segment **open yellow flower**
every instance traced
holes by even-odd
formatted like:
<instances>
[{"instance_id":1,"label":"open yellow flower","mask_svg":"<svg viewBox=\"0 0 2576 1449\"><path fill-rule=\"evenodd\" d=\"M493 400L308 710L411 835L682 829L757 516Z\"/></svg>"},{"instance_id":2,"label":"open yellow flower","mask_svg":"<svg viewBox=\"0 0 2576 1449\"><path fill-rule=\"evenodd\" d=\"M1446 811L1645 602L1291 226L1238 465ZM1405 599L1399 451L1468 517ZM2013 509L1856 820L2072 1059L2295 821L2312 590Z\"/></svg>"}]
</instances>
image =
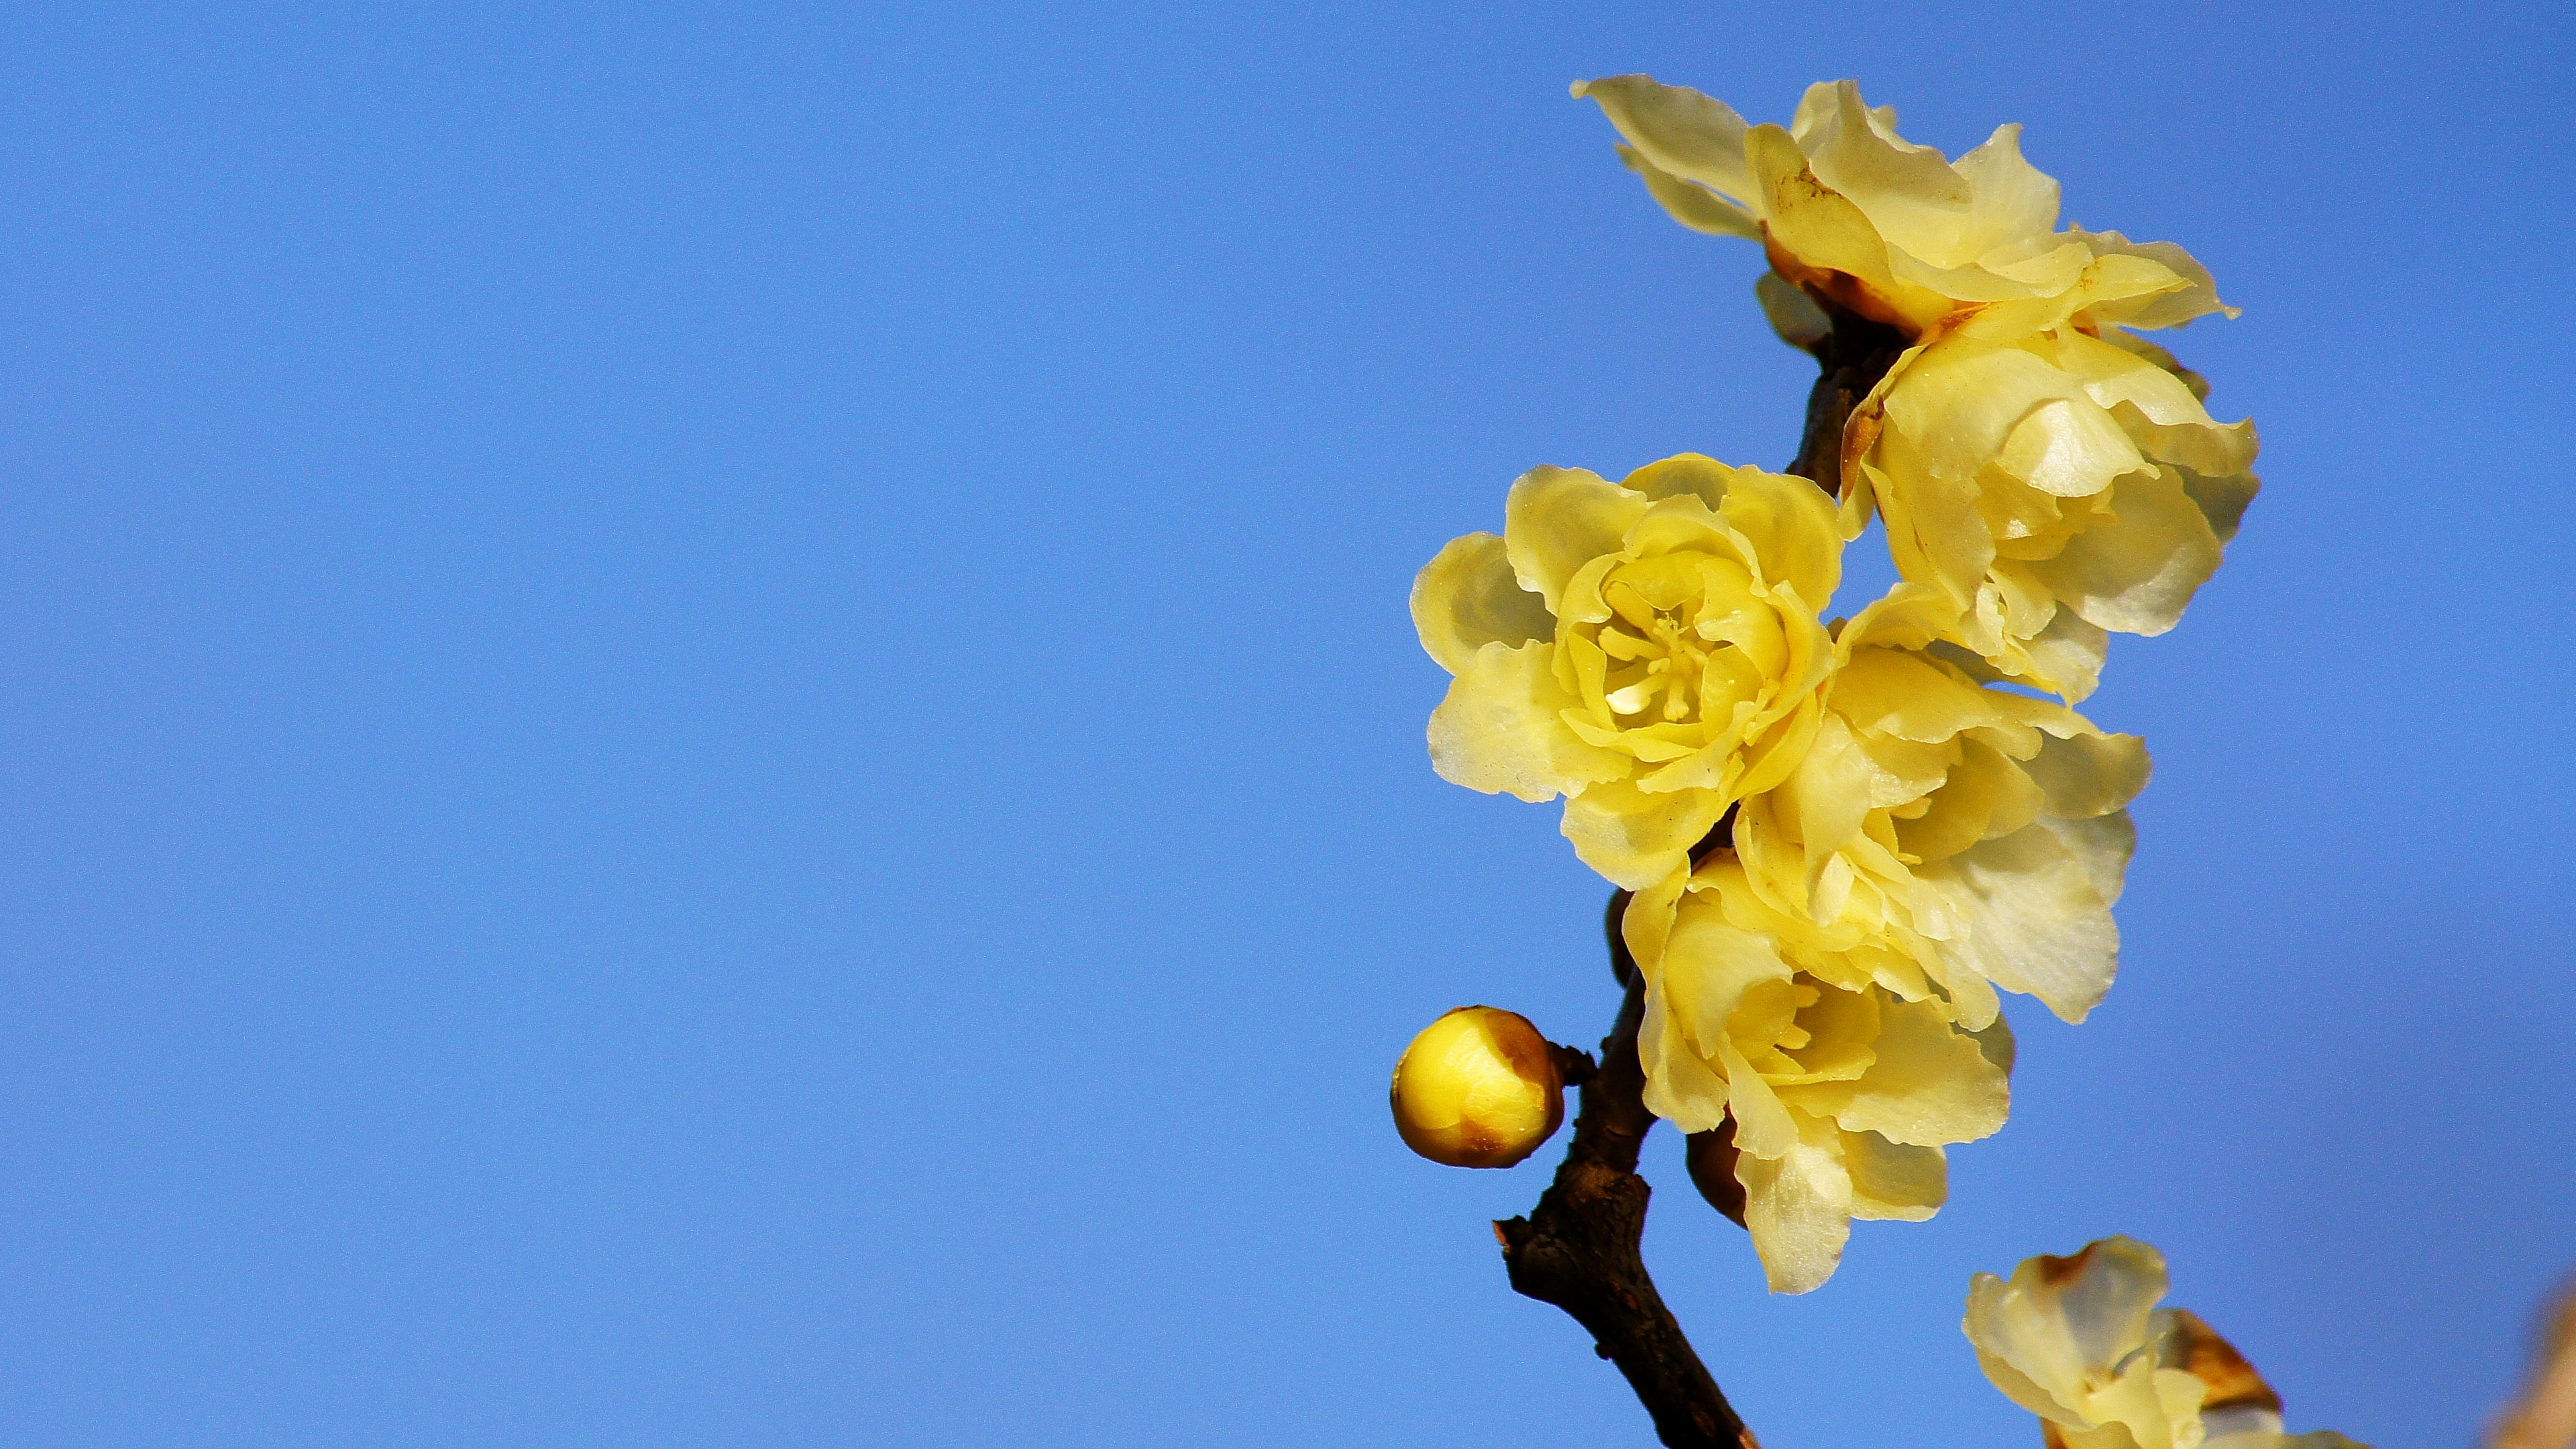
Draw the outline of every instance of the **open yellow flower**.
<instances>
[{"instance_id":1,"label":"open yellow flower","mask_svg":"<svg viewBox=\"0 0 2576 1449\"><path fill-rule=\"evenodd\" d=\"M2118 935L2112 916L2135 836L2124 807L2146 784L2151 762L2137 737L2104 733L2068 707L1988 686L1926 644L1947 606L1926 586L1902 585L1839 630L1818 726L1806 750L1774 786L1743 799L1728 851L1638 891L1623 918L1623 937L1641 964L1659 956L1686 897L1712 897L1736 928L1765 935L1797 969L1849 989L1881 988L1906 1001L1937 1000L1966 1030L1982 1030L1998 1018L1996 987L2033 994L2064 1020L2082 1021L2116 975Z\"/></svg>"},{"instance_id":2,"label":"open yellow flower","mask_svg":"<svg viewBox=\"0 0 2576 1449\"><path fill-rule=\"evenodd\" d=\"M2235 1349L2188 1311L2155 1308L2169 1287L2164 1259L2153 1247L2121 1236L2095 1242L2071 1257L2038 1256L2021 1263L2008 1281L1984 1272L1973 1277L1962 1326L1989 1378L2005 1395L2042 1418L2049 1449L2362 1449L2337 1433L2320 1432L2291 1436L2282 1432L2279 1398Z\"/></svg>"},{"instance_id":3,"label":"open yellow flower","mask_svg":"<svg viewBox=\"0 0 2576 1449\"><path fill-rule=\"evenodd\" d=\"M2000 673L2077 699L2096 684L2109 632L2156 635L2174 626L2196 589L2210 577L2259 483L2250 470L2258 445L2251 421L2219 425L2161 349L2089 336L2072 328L1998 339L1982 318L1907 354L1857 411L1844 437L1844 532L1857 537L1873 505L1885 521L1891 553L1905 579L1937 584L1957 611L1944 636L1990 661Z\"/></svg>"},{"instance_id":4,"label":"open yellow flower","mask_svg":"<svg viewBox=\"0 0 2576 1449\"><path fill-rule=\"evenodd\" d=\"M1919 1220L1930 1217L1946 1198L1945 1144L1982 1138L2001 1127L2008 1108L2008 1037L1991 1041L1994 1058L1934 1000L1907 1001L1875 986L1848 987L1799 971L1782 956L1776 938L1730 924L1713 890L1680 899L1654 960L1639 959L1647 984L1639 1041L1649 1109L1690 1133L1711 1132L1732 1121L1736 1176L1745 1190L1743 1217L1773 1292L1806 1292L1826 1281L1838 1264L1853 1218ZM1710 870L1732 868L1722 855Z\"/></svg>"},{"instance_id":5,"label":"open yellow flower","mask_svg":"<svg viewBox=\"0 0 2576 1449\"><path fill-rule=\"evenodd\" d=\"M1535 802L1565 797L1563 829L1584 862L1622 886L1638 887L1671 875L1736 800L1783 779L1813 734L1832 644L1816 615L1838 582L1840 542L1831 503L1807 481L1686 454L1646 466L1615 485L1588 471L1540 467L1516 481L1507 499L1505 535L1471 534L1450 542L1417 577L1411 608L1425 650L1456 677L1427 731L1435 768L1453 783Z\"/></svg>"},{"instance_id":6,"label":"open yellow flower","mask_svg":"<svg viewBox=\"0 0 2576 1449\"><path fill-rule=\"evenodd\" d=\"M1675 220L1698 231L1761 240L1778 275L1796 287L1918 339L1968 309L1994 309L2020 331L2061 325L2165 327L2224 308L2205 269L2173 243L2131 243L2119 234L2056 229L2060 186L2021 157L2018 125L2000 126L1987 142L1954 161L1897 135L1894 109L1867 107L1854 82L1821 83L1808 89L1788 126L1750 126L1733 109L1695 90L1628 75L1575 83L1573 94L1595 100L1626 141L1621 155ZM1796 297L1772 288L1765 305L1790 341L1799 315Z\"/></svg>"}]
</instances>

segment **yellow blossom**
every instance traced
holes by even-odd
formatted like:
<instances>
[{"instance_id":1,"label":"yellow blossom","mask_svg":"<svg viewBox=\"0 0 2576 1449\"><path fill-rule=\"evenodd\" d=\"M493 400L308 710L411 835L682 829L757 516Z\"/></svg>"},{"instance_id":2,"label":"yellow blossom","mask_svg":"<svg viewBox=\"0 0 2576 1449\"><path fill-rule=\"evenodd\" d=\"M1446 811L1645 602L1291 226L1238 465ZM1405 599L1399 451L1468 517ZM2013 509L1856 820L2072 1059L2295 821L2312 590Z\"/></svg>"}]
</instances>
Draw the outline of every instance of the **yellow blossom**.
<instances>
[{"instance_id":1,"label":"yellow blossom","mask_svg":"<svg viewBox=\"0 0 2576 1449\"><path fill-rule=\"evenodd\" d=\"M1627 75L1575 83L1573 94L1595 100L1627 142L1620 154L1675 219L1697 231L1762 240L1776 274L1807 292L1918 339L1968 310L1992 310L2023 332L2061 325L2165 327L2223 308L2207 271L2173 243L2131 243L2119 234L2057 229L2060 186L2021 157L2018 125L2006 125L1955 162L1897 135L1894 109L1867 107L1853 81L1817 84L1807 91L1788 126L1750 126L1732 108L1695 90ZM1790 340L1800 311L1793 295L1767 291L1766 308Z\"/></svg>"},{"instance_id":2,"label":"yellow blossom","mask_svg":"<svg viewBox=\"0 0 2576 1449\"><path fill-rule=\"evenodd\" d=\"M2294 1436L2283 1434L2279 1398L2234 1348L2188 1311L2155 1308L2169 1286L2163 1257L2152 1247L2121 1236L2095 1242L2071 1257L2038 1256L2022 1263L2008 1281L1983 1272L1973 1278L1962 1326L1989 1378L2005 1395L2042 1418L2049 1449L2363 1449L2340 1435L2325 1431Z\"/></svg>"},{"instance_id":3,"label":"yellow blossom","mask_svg":"<svg viewBox=\"0 0 2576 1449\"><path fill-rule=\"evenodd\" d=\"M1838 583L1840 542L1831 503L1808 481L1684 455L1646 466L1615 485L1588 471L1540 467L1513 484L1503 536L1475 533L1452 541L1417 577L1411 608L1425 650L1455 677L1427 732L1435 768L1454 783L1535 802L1564 796L1563 830L1585 863L1630 889L1668 877L1739 797L1775 785L1793 767L1813 732L1832 645L1817 615Z\"/></svg>"},{"instance_id":4,"label":"yellow blossom","mask_svg":"<svg viewBox=\"0 0 2576 1449\"><path fill-rule=\"evenodd\" d=\"M1497 1008L1474 1006L1451 1009L1417 1035L1397 1062L1390 1084L1390 1104L1400 1136L1417 1154L1445 1165L1484 1168L1508 1167L1522 1161L1558 1129L1563 1119L1563 1078L1549 1043L1523 1016Z\"/></svg>"},{"instance_id":5,"label":"yellow blossom","mask_svg":"<svg viewBox=\"0 0 2576 1449\"><path fill-rule=\"evenodd\" d=\"M1997 338L1982 318L1907 354L1856 412L1844 439L1844 528L1857 537L1873 504L1884 520L1892 556L1905 579L1936 584L1957 611L1944 636L1989 660L2000 673L2076 699L2092 692L2109 632L2157 635L2175 625L2195 590L2210 577L2259 483L2250 470L2258 445L2251 421L2217 424L2165 353L2116 332L2095 338L2073 329Z\"/></svg>"},{"instance_id":6,"label":"yellow blossom","mask_svg":"<svg viewBox=\"0 0 2576 1449\"><path fill-rule=\"evenodd\" d=\"M1731 1123L1735 1175L1744 1190L1743 1217L1773 1292L1803 1293L1826 1281L1839 1262L1852 1218L1922 1220L1946 1199L1945 1144L1982 1138L2002 1126L2008 1107L2008 1040L1999 1029L1985 1044L1959 1029L1936 1000L1906 1000L1875 986L1837 984L1793 968L1772 936L1731 925L1715 893L1691 892L1677 903L1659 952L1639 962L1647 983L1639 1040L1647 1108L1689 1133L1714 1132Z\"/></svg>"},{"instance_id":7,"label":"yellow blossom","mask_svg":"<svg viewBox=\"0 0 2576 1449\"><path fill-rule=\"evenodd\" d=\"M2147 781L2151 762L2137 737L2104 733L2067 706L1980 684L1968 670L1928 645L1946 606L1925 586L1902 584L1839 631L1818 725L1806 751L1774 786L1743 799L1728 850L1637 892L1622 921L1625 940L1640 963L1660 957L1685 897L1711 898L1736 928L1766 936L1796 969L1852 990L1875 986L1907 1002L1934 1000L1967 1030L1982 1030L1998 1018L1996 987L2035 995L2064 1020L2080 1021L2107 991L2116 972L2118 933L2111 916L2135 837L2125 807Z\"/></svg>"}]
</instances>

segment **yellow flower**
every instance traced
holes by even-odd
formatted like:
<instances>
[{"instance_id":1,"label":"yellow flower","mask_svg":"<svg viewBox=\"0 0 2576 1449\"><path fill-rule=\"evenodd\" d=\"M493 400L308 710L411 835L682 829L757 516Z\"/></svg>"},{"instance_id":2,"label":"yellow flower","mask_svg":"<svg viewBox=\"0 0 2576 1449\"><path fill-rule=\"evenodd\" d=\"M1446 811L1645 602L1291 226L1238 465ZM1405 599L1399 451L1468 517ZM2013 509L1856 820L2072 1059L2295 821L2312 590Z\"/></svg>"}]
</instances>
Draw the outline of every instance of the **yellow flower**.
<instances>
[{"instance_id":1,"label":"yellow flower","mask_svg":"<svg viewBox=\"0 0 2576 1449\"><path fill-rule=\"evenodd\" d=\"M1679 901L1657 956L1638 962L1648 982L1639 1039L1647 1108L1689 1133L1711 1132L1732 1121L1736 1176L1745 1190L1743 1216L1773 1292L1803 1293L1826 1281L1839 1262L1852 1218L1925 1220L1947 1197L1943 1145L1987 1136L2002 1126L2008 1107L2009 1040L1998 1030L1988 1048L1956 1026L1938 1001L1905 1000L1874 986L1848 987L1796 970L1782 955L1775 937L1731 925L1714 892L1692 892ZM1709 871L1730 868L1722 854Z\"/></svg>"},{"instance_id":2,"label":"yellow flower","mask_svg":"<svg viewBox=\"0 0 2576 1449\"><path fill-rule=\"evenodd\" d=\"M1391 1078L1390 1103L1400 1137L1419 1155L1445 1165L1484 1168L1508 1167L1525 1159L1557 1130L1563 1119L1563 1078L1550 1044L1523 1016L1502 1009L1475 1006L1452 1009L1418 1034L1399 1059Z\"/></svg>"},{"instance_id":3,"label":"yellow flower","mask_svg":"<svg viewBox=\"0 0 2576 1449\"><path fill-rule=\"evenodd\" d=\"M2195 590L2210 577L2260 483L2250 471L2258 445L2251 421L2219 425L2162 350L2113 332L2100 339L2072 329L1998 338L1982 317L1906 355L1857 411L1844 437L1844 530L1857 537L1873 504L1885 521L1891 553L1905 579L1937 584L1958 612L1943 636L1988 659L1999 672L2077 700L2097 682L2109 631L2154 636L2174 626Z\"/></svg>"},{"instance_id":4,"label":"yellow flower","mask_svg":"<svg viewBox=\"0 0 2576 1449\"><path fill-rule=\"evenodd\" d=\"M1967 309L1995 309L2025 332L2059 325L2165 327L2224 308L2205 269L2173 243L2131 243L2119 234L2056 229L2061 188L2021 157L2018 125L2006 125L1955 162L1898 136L1893 108L1868 108L1851 80L1809 88L1789 125L1750 126L1731 108L1693 89L1663 85L1641 74L1574 83L1573 94L1594 99L1628 143L1620 154L1675 219L1697 231L1763 240L1774 270L1790 284L1917 338ZM1777 288L1765 290L1766 309L1793 343L1798 316L1814 321L1814 309Z\"/></svg>"},{"instance_id":5,"label":"yellow flower","mask_svg":"<svg viewBox=\"0 0 2576 1449\"><path fill-rule=\"evenodd\" d=\"M1505 535L1471 534L1453 541L1418 575L1411 608L1425 650L1456 677L1427 731L1435 768L1453 783L1536 802L1564 796L1563 830L1584 862L1624 887L1639 887L1670 876L1738 798L1783 779L1813 734L1832 644L1817 615L1838 582L1840 543L1831 503L1809 482L1687 454L1646 466L1615 485L1588 471L1540 468L1518 479L1507 498Z\"/></svg>"},{"instance_id":6,"label":"yellow flower","mask_svg":"<svg viewBox=\"0 0 2576 1449\"><path fill-rule=\"evenodd\" d=\"M1797 969L1851 990L1875 986L1907 1001L1939 1000L1946 1015L1975 1032L1998 1019L1997 986L2035 995L2066 1021L2080 1021L2107 991L2116 972L2118 935L2112 916L2135 836L2124 806L2146 785L2151 762L2137 737L2104 733L2067 706L1981 685L1965 668L1925 646L1946 607L1930 588L1902 584L1839 631L1819 725L1807 749L1774 787L1743 799L1728 851L1637 892L1623 922L1624 937L1640 963L1658 957L1685 896L1712 897L1735 927L1767 936Z\"/></svg>"},{"instance_id":7,"label":"yellow flower","mask_svg":"<svg viewBox=\"0 0 2576 1449\"><path fill-rule=\"evenodd\" d=\"M2042 1418L2049 1449L2363 1449L2332 1431L2292 1436L2282 1433L2279 1398L2234 1348L2188 1311L2154 1308L2169 1286L2163 1257L2152 1247L2121 1236L2095 1242L2071 1257L2038 1256L2021 1263L2009 1281L1982 1272L1973 1278L1962 1325L1987 1376L2005 1395Z\"/></svg>"}]
</instances>

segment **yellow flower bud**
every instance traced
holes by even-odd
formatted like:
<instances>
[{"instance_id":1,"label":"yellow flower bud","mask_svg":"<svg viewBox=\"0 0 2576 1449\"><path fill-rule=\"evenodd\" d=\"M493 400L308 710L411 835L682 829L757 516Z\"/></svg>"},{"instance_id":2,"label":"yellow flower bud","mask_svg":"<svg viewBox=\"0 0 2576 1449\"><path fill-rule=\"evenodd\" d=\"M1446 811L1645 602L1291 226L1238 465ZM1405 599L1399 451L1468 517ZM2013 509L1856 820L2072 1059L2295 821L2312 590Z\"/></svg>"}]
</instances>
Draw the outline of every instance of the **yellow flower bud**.
<instances>
[{"instance_id":1,"label":"yellow flower bud","mask_svg":"<svg viewBox=\"0 0 2576 1449\"><path fill-rule=\"evenodd\" d=\"M1390 1091L1391 1108L1402 1140L1421 1156L1446 1165L1485 1168L1510 1167L1526 1158L1559 1129L1563 1118L1563 1079L1550 1044L1524 1017L1498 1008L1472 1006L1453 1009L1418 1034L1395 1066Z\"/></svg>"}]
</instances>

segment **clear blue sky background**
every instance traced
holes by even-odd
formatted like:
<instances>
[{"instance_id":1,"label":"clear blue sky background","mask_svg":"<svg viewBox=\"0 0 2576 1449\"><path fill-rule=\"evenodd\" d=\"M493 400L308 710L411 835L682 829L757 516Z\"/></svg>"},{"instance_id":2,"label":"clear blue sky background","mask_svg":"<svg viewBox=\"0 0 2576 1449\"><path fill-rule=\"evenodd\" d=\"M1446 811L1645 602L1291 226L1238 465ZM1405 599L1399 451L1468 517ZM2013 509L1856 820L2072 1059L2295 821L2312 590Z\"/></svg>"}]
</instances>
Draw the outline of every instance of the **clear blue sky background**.
<instances>
[{"instance_id":1,"label":"clear blue sky background","mask_svg":"<svg viewBox=\"0 0 2576 1449\"><path fill-rule=\"evenodd\" d=\"M1757 319L1752 248L1683 233L1643 197L1572 78L1643 69L1783 118L1807 82L1848 75L1953 152L2014 119L2082 223L2187 243L2247 313L2173 340L2264 433L2267 494L2180 632L2119 645L2094 715L2154 744L2118 989L2080 1030L2025 1012L2012 1125L1955 1155L1954 1203L1929 1225L1863 1225L1839 1277L1807 1299L1768 1299L1743 1236L1695 1202L1664 1139L1648 1253L1713 1367L1772 1446L2035 1444L2033 1425L1983 1382L1955 1325L1968 1274L2120 1231L2164 1246L2183 1301L2235 1338L2287 1393L2292 1422L2396 1446L2464 1444L2509 1382L2534 1296L2576 1261L2576 1004L2571 1004L2570 196L2576 38L2563 6L453 6L14 7L0 32L0 1440L34 1446L1646 1444L1645 1420L1569 1320L1508 1293L1484 1220L1531 1204L1547 1171L1451 1172L1405 1154L1385 1122L1384 1073L1409 1034L1448 1005L1494 1001L1588 1043L1613 1009L1590 879L1538 809L1438 782L1420 736L1442 684L1404 613L1412 571L1541 461L1618 471L1678 450L1781 464L1810 372Z\"/></svg>"}]
</instances>

